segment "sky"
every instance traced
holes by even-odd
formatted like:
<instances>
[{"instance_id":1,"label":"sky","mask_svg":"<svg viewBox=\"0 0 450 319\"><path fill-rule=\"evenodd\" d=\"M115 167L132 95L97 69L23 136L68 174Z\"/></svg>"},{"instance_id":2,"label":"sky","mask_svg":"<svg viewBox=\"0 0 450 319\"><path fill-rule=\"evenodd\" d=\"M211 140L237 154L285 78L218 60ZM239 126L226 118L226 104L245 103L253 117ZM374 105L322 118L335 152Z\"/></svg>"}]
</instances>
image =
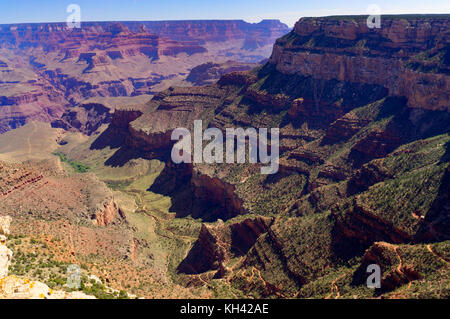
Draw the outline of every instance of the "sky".
<instances>
[{"instance_id":1,"label":"sky","mask_svg":"<svg viewBox=\"0 0 450 319\"><path fill-rule=\"evenodd\" d=\"M214 19L242 19L249 22L258 22L263 19L278 19L292 27L300 17L309 16L344 15L355 14L369 14L368 9L369 5L376 4L380 9L382 14L411 13L450 13L450 1L445 0L324 0L186 0L49 0L0 0L0 24L39 22L64 22L70 14L66 12L69 4L78 4L81 9L81 21L120 21L171 20Z\"/></svg>"}]
</instances>

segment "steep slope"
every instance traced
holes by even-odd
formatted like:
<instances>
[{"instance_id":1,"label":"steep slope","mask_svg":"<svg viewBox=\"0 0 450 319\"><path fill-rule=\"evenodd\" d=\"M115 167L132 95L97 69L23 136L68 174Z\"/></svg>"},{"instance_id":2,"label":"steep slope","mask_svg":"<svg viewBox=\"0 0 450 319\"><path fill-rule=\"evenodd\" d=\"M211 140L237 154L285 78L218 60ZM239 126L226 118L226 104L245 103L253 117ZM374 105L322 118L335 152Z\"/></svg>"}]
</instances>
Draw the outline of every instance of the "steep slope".
<instances>
[{"instance_id":1,"label":"steep slope","mask_svg":"<svg viewBox=\"0 0 450 319\"><path fill-rule=\"evenodd\" d=\"M198 86L216 83L220 78L222 76L228 73L238 71L246 71L252 69L258 65L255 63L241 63L232 61L228 61L224 63L214 63L210 62L194 67L190 72L186 80L186 81Z\"/></svg>"}]
</instances>

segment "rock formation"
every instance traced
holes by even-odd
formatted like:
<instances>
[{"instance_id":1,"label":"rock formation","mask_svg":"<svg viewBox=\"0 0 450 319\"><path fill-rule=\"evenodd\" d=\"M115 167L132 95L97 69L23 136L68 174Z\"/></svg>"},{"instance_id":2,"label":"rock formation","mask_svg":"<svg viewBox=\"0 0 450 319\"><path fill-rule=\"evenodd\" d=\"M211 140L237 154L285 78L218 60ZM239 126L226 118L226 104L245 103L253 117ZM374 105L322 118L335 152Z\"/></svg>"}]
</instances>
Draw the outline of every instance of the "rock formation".
<instances>
[{"instance_id":1,"label":"rock formation","mask_svg":"<svg viewBox=\"0 0 450 319\"><path fill-rule=\"evenodd\" d=\"M232 61L228 61L224 63L216 63L210 62L196 66L190 72L186 80L187 81L197 86L212 84L216 82L224 75L228 73L239 71L245 71L254 68L259 64L253 63L243 63Z\"/></svg>"},{"instance_id":2,"label":"rock formation","mask_svg":"<svg viewBox=\"0 0 450 319\"><path fill-rule=\"evenodd\" d=\"M297 22L291 34L277 41L269 63L276 65L277 70L285 74L299 74L306 77L311 76L316 79L344 81L348 82L380 85L389 89L389 96L406 96L410 107L424 108L432 110L448 110L450 80L446 63L440 60L435 72L423 71L416 66L412 70L410 65L418 60L418 51L429 52L434 56L439 56L448 49L445 33L449 26L448 17L432 17L428 19L412 18L383 18L383 27L379 29L369 29L364 18L343 20L338 18L305 18ZM420 63L425 64L429 58L424 58Z\"/></svg>"},{"instance_id":3,"label":"rock formation","mask_svg":"<svg viewBox=\"0 0 450 319\"><path fill-rule=\"evenodd\" d=\"M261 235L267 232L272 220L268 218L259 217L252 219L249 218L229 225L225 225L219 220L217 225L207 225L203 224L196 242L186 258L183 261L178 268L180 272L188 274L196 274L211 270L219 270L220 275L224 263L232 258L245 255Z\"/></svg>"},{"instance_id":4,"label":"rock formation","mask_svg":"<svg viewBox=\"0 0 450 319\"><path fill-rule=\"evenodd\" d=\"M94 225L99 226L106 226L114 222L115 218L119 216L123 218L124 217L120 210L118 206L114 201L115 200L111 200L110 202L104 204L98 211L93 214L92 219Z\"/></svg>"},{"instance_id":5,"label":"rock formation","mask_svg":"<svg viewBox=\"0 0 450 319\"><path fill-rule=\"evenodd\" d=\"M239 62L257 62L268 57L274 40L289 30L287 26L277 21L264 21L258 24L250 24L243 21L164 21L160 22L89 22L83 23L81 30L69 30L64 23L48 23L9 25L0 25L0 48L2 59L0 65L0 133L19 127L31 120L50 122L58 119L63 115L59 126L74 129L66 123L69 116L73 116L73 109L66 110L91 98L99 98L150 95L166 88L173 82L182 83L192 68L206 62L222 63L231 60ZM243 44L249 36L256 44L252 46ZM219 48L213 44L219 41L226 43ZM214 79L222 74L213 74Z\"/></svg>"},{"instance_id":6,"label":"rock formation","mask_svg":"<svg viewBox=\"0 0 450 319\"><path fill-rule=\"evenodd\" d=\"M11 220L11 216L0 216L0 279L8 276L8 270L11 263L12 255L12 251L7 248L6 243L7 237L5 237L10 235L9 226Z\"/></svg>"},{"instance_id":7,"label":"rock formation","mask_svg":"<svg viewBox=\"0 0 450 319\"><path fill-rule=\"evenodd\" d=\"M9 216L0 216L0 234L8 236L9 234L10 236L10 229L11 217Z\"/></svg>"},{"instance_id":8,"label":"rock formation","mask_svg":"<svg viewBox=\"0 0 450 319\"><path fill-rule=\"evenodd\" d=\"M52 127L58 128L62 128L68 131L74 131L81 132L87 135L90 135L98 129L101 125L110 123L112 116L109 108L101 104L91 103L93 104L83 104L78 107L72 108L64 112L60 119L56 120L51 123Z\"/></svg>"}]
</instances>

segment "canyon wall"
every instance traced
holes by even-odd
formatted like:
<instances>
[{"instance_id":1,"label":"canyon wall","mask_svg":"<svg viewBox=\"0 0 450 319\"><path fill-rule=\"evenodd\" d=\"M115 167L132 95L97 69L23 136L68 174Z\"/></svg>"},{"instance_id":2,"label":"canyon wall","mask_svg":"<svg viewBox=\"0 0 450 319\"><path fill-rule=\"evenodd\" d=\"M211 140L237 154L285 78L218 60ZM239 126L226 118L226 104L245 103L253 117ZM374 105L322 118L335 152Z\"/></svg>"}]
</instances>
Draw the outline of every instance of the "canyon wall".
<instances>
[{"instance_id":1,"label":"canyon wall","mask_svg":"<svg viewBox=\"0 0 450 319\"><path fill-rule=\"evenodd\" d=\"M298 74L319 79L379 85L388 89L391 96L405 96L410 107L438 110L449 110L450 91L449 42L448 30L450 23L448 17L431 16L427 19L406 16L393 18L382 17L381 29L369 29L364 18L351 19L327 18L305 18L297 22L292 32L276 42L270 61L283 74Z\"/></svg>"}]
</instances>

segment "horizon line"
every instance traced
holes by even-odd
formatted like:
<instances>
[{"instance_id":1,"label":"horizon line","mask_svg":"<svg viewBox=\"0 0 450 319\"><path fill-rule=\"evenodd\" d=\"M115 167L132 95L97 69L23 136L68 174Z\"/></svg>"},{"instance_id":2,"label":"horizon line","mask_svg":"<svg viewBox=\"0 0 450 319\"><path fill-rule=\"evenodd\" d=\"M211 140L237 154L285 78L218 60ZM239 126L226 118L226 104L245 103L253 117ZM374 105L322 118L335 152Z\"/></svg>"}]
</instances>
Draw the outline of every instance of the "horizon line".
<instances>
[{"instance_id":1,"label":"horizon line","mask_svg":"<svg viewBox=\"0 0 450 319\"><path fill-rule=\"evenodd\" d=\"M277 21L286 25L289 26L288 23L284 22L279 18L263 18L258 22L254 22L248 21L244 18L222 19L210 19L206 18L202 19L195 18L197 19L175 19L153 20L85 20L80 23L90 23L127 22L163 22L186 21L241 21L250 24L258 24L264 21ZM450 16L450 12L448 13L385 13L381 14L380 13L381 17L385 16ZM367 14L354 14L342 15L338 14L330 15L304 16L300 16L297 21L303 18L322 18L345 17L358 17L371 16ZM9 25L38 24L63 24L67 21L28 21L26 22L0 23L0 26Z\"/></svg>"}]
</instances>

